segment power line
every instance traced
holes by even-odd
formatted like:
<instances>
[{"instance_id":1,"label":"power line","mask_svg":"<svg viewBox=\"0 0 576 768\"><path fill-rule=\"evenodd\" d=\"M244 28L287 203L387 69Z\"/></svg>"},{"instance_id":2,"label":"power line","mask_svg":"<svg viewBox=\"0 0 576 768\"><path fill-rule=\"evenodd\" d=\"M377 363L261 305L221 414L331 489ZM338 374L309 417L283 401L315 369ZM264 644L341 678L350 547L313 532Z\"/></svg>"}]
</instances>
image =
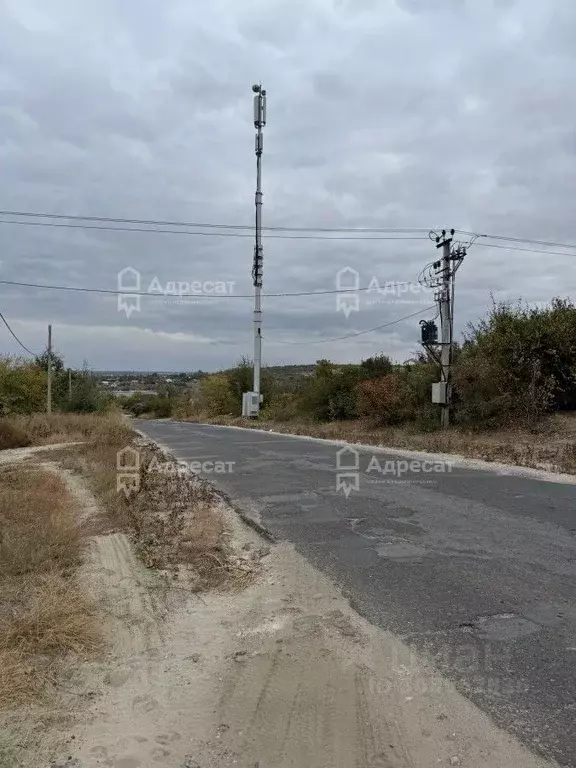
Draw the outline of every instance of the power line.
<instances>
[{"instance_id":1,"label":"power line","mask_svg":"<svg viewBox=\"0 0 576 768\"><path fill-rule=\"evenodd\" d=\"M27 348L21 341L12 329L10 325L2 313L0 311L0 319L1 319L12 336L21 347L29 354L34 357L37 357L37 355Z\"/></svg>"},{"instance_id":2,"label":"power line","mask_svg":"<svg viewBox=\"0 0 576 768\"><path fill-rule=\"evenodd\" d=\"M551 247L569 248L576 249L576 244L570 244L550 241L546 241L526 238L521 238L512 236L500 235L485 233L472 232L467 230L455 229L455 233L471 236L475 238L474 243L477 238L484 238L505 241L530 244ZM486 247L506 247L504 246L494 246L484 243L477 243ZM553 253L549 251L534 251L544 253ZM515 250L511 246L509 250Z\"/></svg>"},{"instance_id":3,"label":"power line","mask_svg":"<svg viewBox=\"0 0 576 768\"><path fill-rule=\"evenodd\" d=\"M95 224L74 224L49 221L24 221L0 219L0 224L4 224L20 226L29 226L91 230L146 233L214 237L243 238L253 238L252 233L236 232L225 232L213 231L209 232L171 229L145 228L141 227L112 226ZM393 240L423 240L423 235L415 236L389 236L385 235L352 237L337 235L333 236L311 235L265 234L264 237L271 239L292 239L338 241L370 241Z\"/></svg>"},{"instance_id":4,"label":"power line","mask_svg":"<svg viewBox=\"0 0 576 768\"><path fill-rule=\"evenodd\" d=\"M254 225L215 223L203 223L178 220L164 220L70 214L59 214L44 212L0 210L0 216L9 216L25 218L43 218L57 221L61 220L140 225L145 225L149 227L184 227L206 229L244 230L254 231ZM425 234L431 231L429 227L412 228L374 227L304 227L282 226L262 226L262 231L281 232L290 232L355 233L359 234L368 233L384 233L397 234L420 233ZM546 246L576 249L576 244L570 244L504 235L485 233L480 233L459 229L455 229L456 233L497 240ZM8 224L34 225L34 222L2 221ZM129 231L143 231L130 226ZM252 236L232 233L232 236ZM128 231L118 227L112 227L121 231ZM163 228L162 232L174 233ZM211 233L186 233L190 234L213 234ZM145 229L146 233L153 230ZM42 225L42 221L35 224Z\"/></svg>"},{"instance_id":5,"label":"power line","mask_svg":"<svg viewBox=\"0 0 576 768\"><path fill-rule=\"evenodd\" d=\"M521 238L509 236L486 234L478 234L477 236L479 237L512 242L523 243L553 247L571 248L576 250L576 245L549 241L537 240L533 240L526 238ZM473 233L464 233L468 235Z\"/></svg>"},{"instance_id":6,"label":"power line","mask_svg":"<svg viewBox=\"0 0 576 768\"><path fill-rule=\"evenodd\" d=\"M50 222L4 220L0 218L0 224L24 226L34 226L91 230L182 235L193 236L239 238L252 238L253 234L241 232L204 232L198 231L148 228L82 224L73 224ZM351 237L338 235L331 236L311 235L266 234L262 236L269 239L307 240L322 241L349 241L353 242L368 241L411 241L428 239L422 236L397 236L377 235ZM477 246L517 251L536 253L547 255L572 256L576 254L562 252L476 242ZM560 247L572 248L576 247L568 244L556 244ZM473 235L474 233L456 230L461 233ZM479 237L493 237L489 235L475 235ZM502 236L497 236L501 239L507 239Z\"/></svg>"},{"instance_id":7,"label":"power line","mask_svg":"<svg viewBox=\"0 0 576 768\"><path fill-rule=\"evenodd\" d=\"M571 253L555 251L536 249L502 245L480 242L476 242L475 246L498 249L533 253L547 255L557 255L567 257L576 256L576 253ZM562 246L565 247L576 247L576 246Z\"/></svg>"},{"instance_id":8,"label":"power line","mask_svg":"<svg viewBox=\"0 0 576 768\"><path fill-rule=\"evenodd\" d=\"M54 214L42 212L0 210L0 216L8 216L38 218L45 218L57 220L62 219L81 221L90 221L110 223L149 225L150 226L173 226L182 227L254 230L254 225L243 225L208 223L198 223L174 220L137 219L95 216L90 216L66 214ZM405 233L417 232L424 233L428 232L429 228L401 228L337 227L298 227L276 226L263 226L262 230L293 232L330 232Z\"/></svg>"},{"instance_id":9,"label":"power line","mask_svg":"<svg viewBox=\"0 0 576 768\"><path fill-rule=\"evenodd\" d=\"M361 331L352 333L337 337L326 339L303 342L296 342L275 340L274 343L278 344L299 345L319 344L342 340L359 336L394 325L405 320L410 319L435 308L434 304L416 312L396 319L392 321Z\"/></svg>"},{"instance_id":10,"label":"power line","mask_svg":"<svg viewBox=\"0 0 576 768\"><path fill-rule=\"evenodd\" d=\"M193 297L198 298L221 298L236 299L253 298L252 294L213 294L191 293L166 293L130 290L89 288L84 287L33 283L5 280L0 280L0 284L7 285L53 290L59 290L75 292L92 293L131 296L151 296L155 297L166 296L175 296L179 298ZM297 292L265 293L265 297L290 297L327 295L374 290L371 286L363 288L355 288ZM420 285L414 281L395 281L389 284L394 286L405 285Z\"/></svg>"}]
</instances>

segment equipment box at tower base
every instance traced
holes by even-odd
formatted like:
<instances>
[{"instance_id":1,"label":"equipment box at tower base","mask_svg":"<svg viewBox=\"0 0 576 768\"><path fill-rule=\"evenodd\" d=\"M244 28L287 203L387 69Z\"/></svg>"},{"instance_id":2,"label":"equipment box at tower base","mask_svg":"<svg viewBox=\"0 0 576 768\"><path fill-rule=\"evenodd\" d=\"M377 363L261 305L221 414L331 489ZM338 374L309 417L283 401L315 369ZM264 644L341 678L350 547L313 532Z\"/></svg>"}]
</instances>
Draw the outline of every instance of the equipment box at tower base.
<instances>
[{"instance_id":1,"label":"equipment box at tower base","mask_svg":"<svg viewBox=\"0 0 576 768\"><path fill-rule=\"evenodd\" d=\"M432 384L432 403L437 404L443 404L443 405L447 403L447 382L437 382Z\"/></svg>"},{"instance_id":2,"label":"equipment box at tower base","mask_svg":"<svg viewBox=\"0 0 576 768\"><path fill-rule=\"evenodd\" d=\"M262 396L259 397L258 393L254 392L244 392L242 398L242 416L248 418L257 416L259 411L259 406L262 401Z\"/></svg>"}]
</instances>

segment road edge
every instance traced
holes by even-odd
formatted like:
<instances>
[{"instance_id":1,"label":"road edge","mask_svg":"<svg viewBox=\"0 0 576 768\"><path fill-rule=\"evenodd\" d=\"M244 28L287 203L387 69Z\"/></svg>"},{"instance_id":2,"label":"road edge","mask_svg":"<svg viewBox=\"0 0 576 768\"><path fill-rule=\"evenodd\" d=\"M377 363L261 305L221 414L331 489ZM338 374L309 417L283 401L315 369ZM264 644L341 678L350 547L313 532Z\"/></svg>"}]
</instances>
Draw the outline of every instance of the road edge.
<instances>
[{"instance_id":1,"label":"road edge","mask_svg":"<svg viewBox=\"0 0 576 768\"><path fill-rule=\"evenodd\" d=\"M203 481L209 484L219 498L235 512L238 516L246 525L257 533L270 544L277 544L278 540L262 523L254 518L217 485L207 480L201 474L195 473L191 473ZM133 431L141 438L154 445L167 457L175 461L179 460L166 445L152 438L137 427L132 426ZM176 420L164 420L167 421L178 421Z\"/></svg>"},{"instance_id":2,"label":"road edge","mask_svg":"<svg viewBox=\"0 0 576 768\"><path fill-rule=\"evenodd\" d=\"M516 476L559 484L576 485L576 475L564 473L558 473L547 470L476 459L456 454L436 453L400 448L354 442L341 439L323 438L306 435L300 435L272 430L232 425L223 425L204 422L193 422L174 419L175 423L190 424L215 428L240 430L284 437L301 440L330 444L340 446L352 446L359 449L420 460L432 460L450 462L456 467L488 472L503 475Z\"/></svg>"}]
</instances>

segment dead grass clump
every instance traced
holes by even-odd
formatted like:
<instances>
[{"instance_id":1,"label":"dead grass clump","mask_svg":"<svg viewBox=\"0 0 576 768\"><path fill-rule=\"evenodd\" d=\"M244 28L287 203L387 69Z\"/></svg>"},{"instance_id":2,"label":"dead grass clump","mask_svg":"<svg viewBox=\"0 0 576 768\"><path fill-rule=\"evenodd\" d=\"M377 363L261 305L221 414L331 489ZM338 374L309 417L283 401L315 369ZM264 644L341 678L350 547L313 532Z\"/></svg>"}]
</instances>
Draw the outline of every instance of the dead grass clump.
<instances>
[{"instance_id":1,"label":"dead grass clump","mask_svg":"<svg viewBox=\"0 0 576 768\"><path fill-rule=\"evenodd\" d=\"M166 568L181 564L192 566L197 578L195 588L199 590L219 587L241 589L249 583L258 568L255 563L238 557L230 544L223 515L218 506L219 500L213 487L203 479L191 473L172 470L175 461L149 442L141 447L140 491L124 500L139 531L139 548L144 561L156 567ZM167 466L167 471L159 471L160 466Z\"/></svg>"},{"instance_id":2,"label":"dead grass clump","mask_svg":"<svg viewBox=\"0 0 576 768\"><path fill-rule=\"evenodd\" d=\"M218 509L218 498L210 485L195 475L178 471L174 461L162 453L156 446L141 439L131 439L120 444L90 443L68 452L65 467L84 473L106 513L112 529L130 532L134 538L136 551L147 567L178 571L180 565L187 567L194 588L199 590L222 586L232 586L246 581L247 575L255 573L255 566L239 562L228 542L224 520ZM138 491L126 496L118 487L117 451L129 446L139 452Z\"/></svg>"},{"instance_id":3,"label":"dead grass clump","mask_svg":"<svg viewBox=\"0 0 576 768\"><path fill-rule=\"evenodd\" d=\"M6 469L1 473L0 496L0 579L31 572L38 573L57 566L62 569L69 568L77 563L81 552L81 534L76 521L76 508L62 480L53 473L19 469Z\"/></svg>"},{"instance_id":4,"label":"dead grass clump","mask_svg":"<svg viewBox=\"0 0 576 768\"><path fill-rule=\"evenodd\" d=\"M8 706L28 700L39 695L46 682L48 669L46 664L43 669L37 664L32 663L28 655L21 650L0 648L0 711L4 711Z\"/></svg>"},{"instance_id":5,"label":"dead grass clump","mask_svg":"<svg viewBox=\"0 0 576 768\"><path fill-rule=\"evenodd\" d=\"M96 648L100 639L92 606L82 596L75 585L56 572L38 578L30 576L4 589L0 607L0 710L35 699L41 695L48 684L57 684L60 662L71 654L82 655Z\"/></svg>"},{"instance_id":6,"label":"dead grass clump","mask_svg":"<svg viewBox=\"0 0 576 768\"><path fill-rule=\"evenodd\" d=\"M9 651L14 650L28 654L44 654L73 652L82 653L95 647L97 638L93 617L93 609L74 584L57 573L53 572L25 579L9 592L0 621L0 646Z\"/></svg>"},{"instance_id":7,"label":"dead grass clump","mask_svg":"<svg viewBox=\"0 0 576 768\"><path fill-rule=\"evenodd\" d=\"M140 445L140 479L138 492L126 497L116 491L116 503L122 507L130 519L137 536L137 549L146 566L166 569L181 564L192 566L197 576L197 589L203 589L223 585L232 578L234 571L232 553L224 536L225 528L223 518L217 508L217 498L211 486L203 480L188 473L173 471L174 463L160 451L151 445Z\"/></svg>"},{"instance_id":8,"label":"dead grass clump","mask_svg":"<svg viewBox=\"0 0 576 768\"><path fill-rule=\"evenodd\" d=\"M50 414L35 414L31 416L20 416L11 418L9 423L26 435L30 445L43 445L61 442L91 441L96 444L126 441L131 431L122 414L116 410L98 414L54 413Z\"/></svg>"},{"instance_id":9,"label":"dead grass clump","mask_svg":"<svg viewBox=\"0 0 576 768\"><path fill-rule=\"evenodd\" d=\"M16 448L28 446L30 441L25 431L16 425L6 419L0 419L0 450Z\"/></svg>"},{"instance_id":10,"label":"dead grass clump","mask_svg":"<svg viewBox=\"0 0 576 768\"><path fill-rule=\"evenodd\" d=\"M97 627L91 606L82 596L72 577L72 567L79 562L83 544L82 534L76 524L76 511L74 503L62 480L49 472L26 467L4 469L0 474L0 709L35 698L56 678L58 663L68 654L84 653L94 648L98 641Z\"/></svg>"}]
</instances>

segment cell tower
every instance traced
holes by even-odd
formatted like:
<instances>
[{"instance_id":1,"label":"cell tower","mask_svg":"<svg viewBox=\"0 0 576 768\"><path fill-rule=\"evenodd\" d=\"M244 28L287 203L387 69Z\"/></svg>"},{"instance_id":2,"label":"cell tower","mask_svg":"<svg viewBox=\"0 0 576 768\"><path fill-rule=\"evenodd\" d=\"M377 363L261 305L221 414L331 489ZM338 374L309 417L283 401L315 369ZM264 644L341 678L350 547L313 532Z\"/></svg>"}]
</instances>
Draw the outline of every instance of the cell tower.
<instances>
[{"instance_id":1,"label":"cell tower","mask_svg":"<svg viewBox=\"0 0 576 768\"><path fill-rule=\"evenodd\" d=\"M261 167L263 148L263 135L262 130L266 123L266 92L261 85L254 84L252 88L254 94L254 125L256 129L255 142L255 149L257 168L257 174L255 200L255 241L252 274L252 278L255 291L254 316L253 324L254 328L254 368L253 391L244 393L242 416L257 417L262 403L261 385L262 341L261 331L262 327L262 305L263 261L262 228L262 206Z\"/></svg>"}]
</instances>

